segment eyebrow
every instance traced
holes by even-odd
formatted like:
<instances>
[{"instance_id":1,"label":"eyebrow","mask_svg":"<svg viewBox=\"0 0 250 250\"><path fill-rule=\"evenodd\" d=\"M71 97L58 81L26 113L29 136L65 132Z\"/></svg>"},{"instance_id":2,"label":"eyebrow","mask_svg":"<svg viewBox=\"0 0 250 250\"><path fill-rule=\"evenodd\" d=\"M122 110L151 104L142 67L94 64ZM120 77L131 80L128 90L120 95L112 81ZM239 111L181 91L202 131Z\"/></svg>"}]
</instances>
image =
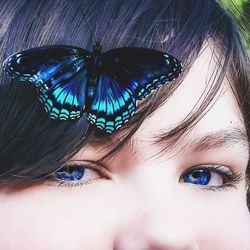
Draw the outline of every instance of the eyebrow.
<instances>
[{"instance_id":1,"label":"eyebrow","mask_svg":"<svg viewBox=\"0 0 250 250\"><path fill-rule=\"evenodd\" d=\"M188 140L185 144L181 151L188 150L189 153L202 151L206 151L217 148L223 147L227 147L231 148L236 145L241 145L244 152L249 152L249 144L248 137L244 129L242 129L235 127L230 127L232 128L218 130L213 132L209 132L198 136L196 138ZM168 150L172 150L175 146L182 138L182 137L178 140L172 145L169 143L169 139L165 139L167 132L162 132L152 137L154 144L165 144Z\"/></svg>"},{"instance_id":2,"label":"eyebrow","mask_svg":"<svg viewBox=\"0 0 250 250\"><path fill-rule=\"evenodd\" d=\"M181 148L178 154L186 153L190 154L198 152L203 152L218 148L227 147L236 149L234 147L240 144L242 153L247 153L249 156L249 141L246 132L243 128L232 127L227 129L223 129L198 135L196 138L185 141L184 146L180 146ZM174 142L176 143L171 143L170 139L165 139L165 136L169 134L166 132L162 132L156 131L159 132L149 139L153 139L152 144L160 145L164 145L163 149L159 151L156 155L163 153L167 151L173 151L174 148L178 147L178 143L180 143L182 136ZM137 149L136 148L135 142L131 137L124 145L125 149L132 153L136 153ZM110 143L103 142L101 148L112 148L113 150L114 144ZM97 142L90 145L95 147L95 146L99 147L101 143ZM114 158L116 154L113 154L110 158ZM103 160L103 156L99 160ZM117 140L119 141L119 136Z\"/></svg>"}]
</instances>

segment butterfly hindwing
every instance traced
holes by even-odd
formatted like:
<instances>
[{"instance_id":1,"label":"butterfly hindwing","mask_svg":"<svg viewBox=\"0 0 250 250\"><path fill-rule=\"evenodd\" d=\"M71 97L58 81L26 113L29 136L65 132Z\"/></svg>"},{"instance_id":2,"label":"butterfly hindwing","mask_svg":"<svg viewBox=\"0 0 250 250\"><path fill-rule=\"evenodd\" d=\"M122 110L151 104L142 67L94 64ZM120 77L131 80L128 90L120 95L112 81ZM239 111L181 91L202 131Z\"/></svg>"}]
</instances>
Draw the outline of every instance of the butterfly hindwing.
<instances>
[{"instance_id":1,"label":"butterfly hindwing","mask_svg":"<svg viewBox=\"0 0 250 250\"><path fill-rule=\"evenodd\" d=\"M86 58L90 56L90 52L86 50L76 47L55 45L57 46L48 46L27 50L10 56L3 61L3 66L9 75L21 81L29 81L37 87L39 94L39 99L43 104L45 109L53 119L60 119L65 120L79 118L81 113L85 108L85 97L86 81L87 67Z\"/></svg>"},{"instance_id":2,"label":"butterfly hindwing","mask_svg":"<svg viewBox=\"0 0 250 250\"><path fill-rule=\"evenodd\" d=\"M174 57L170 54L155 50L146 48L128 47L130 48L121 48L115 49L108 51L102 55L102 67L105 73L111 76L116 78L123 86L131 90L137 99L140 100L147 96L152 90L158 87L162 84L172 81L180 75L182 68L181 63Z\"/></svg>"},{"instance_id":3,"label":"butterfly hindwing","mask_svg":"<svg viewBox=\"0 0 250 250\"><path fill-rule=\"evenodd\" d=\"M122 86L113 78L105 74L100 74L100 77L97 83L96 93L93 101L90 107L89 114L87 118L90 122L94 124L101 129L105 129L107 133L112 133L120 127L129 120L133 113L136 109L136 99L132 92L128 89Z\"/></svg>"},{"instance_id":4,"label":"butterfly hindwing","mask_svg":"<svg viewBox=\"0 0 250 250\"><path fill-rule=\"evenodd\" d=\"M39 99L43 104L46 111L52 119L57 119L66 120L80 118L81 114L85 109L85 101L86 79L86 70L81 70L77 73L73 72L72 75L62 73L62 75L49 80L44 83L44 85L49 86L47 91L40 91Z\"/></svg>"}]
</instances>

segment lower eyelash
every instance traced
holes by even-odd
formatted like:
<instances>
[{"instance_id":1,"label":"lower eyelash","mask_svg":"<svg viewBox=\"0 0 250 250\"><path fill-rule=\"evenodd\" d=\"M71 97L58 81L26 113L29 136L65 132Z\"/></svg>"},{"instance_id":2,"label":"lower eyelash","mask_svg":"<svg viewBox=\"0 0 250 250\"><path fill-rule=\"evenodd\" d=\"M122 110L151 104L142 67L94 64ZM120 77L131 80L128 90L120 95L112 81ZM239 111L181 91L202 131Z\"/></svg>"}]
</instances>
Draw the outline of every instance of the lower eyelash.
<instances>
[{"instance_id":1,"label":"lower eyelash","mask_svg":"<svg viewBox=\"0 0 250 250\"><path fill-rule=\"evenodd\" d=\"M78 187L82 187L82 186L90 184L98 180L91 180L83 182L78 182L80 181L73 182L65 181L61 180L63 181L58 181L60 182L56 185L59 187L70 188Z\"/></svg>"},{"instance_id":2,"label":"lower eyelash","mask_svg":"<svg viewBox=\"0 0 250 250\"><path fill-rule=\"evenodd\" d=\"M232 189L232 188L237 189L237 187L235 185L231 184L223 184L225 185L217 186L212 186L198 185L200 189L201 189L205 191L228 191Z\"/></svg>"}]
</instances>

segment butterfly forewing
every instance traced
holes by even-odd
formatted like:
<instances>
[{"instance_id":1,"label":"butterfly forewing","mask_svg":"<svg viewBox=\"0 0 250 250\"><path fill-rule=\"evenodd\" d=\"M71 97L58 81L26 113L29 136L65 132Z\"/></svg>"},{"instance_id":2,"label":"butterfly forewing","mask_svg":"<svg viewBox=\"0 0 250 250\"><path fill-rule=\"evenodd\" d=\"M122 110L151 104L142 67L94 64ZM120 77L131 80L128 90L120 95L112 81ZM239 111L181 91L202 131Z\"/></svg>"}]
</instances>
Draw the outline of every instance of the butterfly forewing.
<instances>
[{"instance_id":1,"label":"butterfly forewing","mask_svg":"<svg viewBox=\"0 0 250 250\"><path fill-rule=\"evenodd\" d=\"M114 49L102 54L102 68L104 72L111 76L115 78L125 87L131 90L137 99L142 99L148 95L153 89L157 88L160 84L164 84L172 81L180 75L182 67L180 62L174 57L167 53L151 49L143 48L129 47L131 48L122 48Z\"/></svg>"},{"instance_id":2,"label":"butterfly forewing","mask_svg":"<svg viewBox=\"0 0 250 250\"><path fill-rule=\"evenodd\" d=\"M16 78L21 81L27 81L32 76L42 70L46 69L52 65L55 65L63 60L66 60L73 55L82 55L89 54L89 52L80 48L68 46L60 45L54 45L56 46L50 45L52 46L47 46L35 48L16 53L7 57L3 63L3 67L7 73L11 76Z\"/></svg>"}]
</instances>

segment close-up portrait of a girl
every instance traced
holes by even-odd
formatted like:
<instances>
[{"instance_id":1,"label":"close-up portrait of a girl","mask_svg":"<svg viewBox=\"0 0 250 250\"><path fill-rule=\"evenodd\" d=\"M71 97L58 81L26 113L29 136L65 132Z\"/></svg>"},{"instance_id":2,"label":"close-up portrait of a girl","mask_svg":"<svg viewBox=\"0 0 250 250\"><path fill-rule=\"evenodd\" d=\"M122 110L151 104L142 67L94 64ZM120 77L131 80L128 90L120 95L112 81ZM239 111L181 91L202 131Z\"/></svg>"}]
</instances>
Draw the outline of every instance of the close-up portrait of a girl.
<instances>
[{"instance_id":1,"label":"close-up portrait of a girl","mask_svg":"<svg viewBox=\"0 0 250 250\"><path fill-rule=\"evenodd\" d=\"M0 250L250 250L250 175L249 152L250 128L250 69L249 58L242 34L244 27L220 1L211 0L18 0L0 1L0 231Z\"/></svg>"}]
</instances>

